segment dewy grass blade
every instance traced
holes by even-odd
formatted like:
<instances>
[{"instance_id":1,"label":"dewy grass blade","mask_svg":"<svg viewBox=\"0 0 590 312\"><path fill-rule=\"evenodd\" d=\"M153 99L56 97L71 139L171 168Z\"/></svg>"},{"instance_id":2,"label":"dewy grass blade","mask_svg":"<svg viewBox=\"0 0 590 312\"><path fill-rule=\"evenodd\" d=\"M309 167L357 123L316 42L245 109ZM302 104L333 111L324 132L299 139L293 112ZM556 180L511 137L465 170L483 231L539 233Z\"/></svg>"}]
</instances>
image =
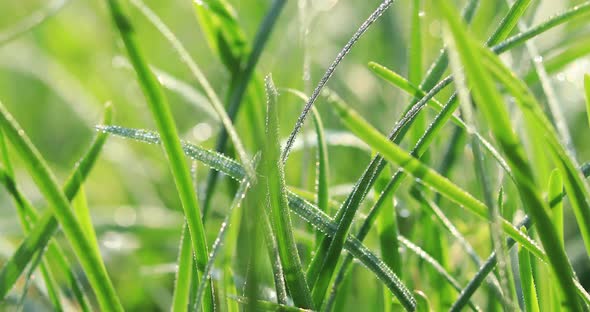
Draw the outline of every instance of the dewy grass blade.
<instances>
[{"instance_id":1,"label":"dewy grass blade","mask_svg":"<svg viewBox=\"0 0 590 312\"><path fill-rule=\"evenodd\" d=\"M264 175L259 179L265 184L268 191L272 223L278 246L281 261L285 274L285 281L296 306L303 308L312 308L313 304L311 298L311 294L304 275L294 238L287 198L283 168L280 158L280 147L278 133L278 104L277 99L278 95L270 76L266 76L265 82L267 97L267 137L262 158L262 165L264 169Z\"/></svg>"},{"instance_id":2,"label":"dewy grass blade","mask_svg":"<svg viewBox=\"0 0 590 312\"><path fill-rule=\"evenodd\" d=\"M71 244L83 267L95 292L101 307L106 310L113 311L121 311L122 307L112 285L105 268L100 255L93 251L92 245L84 235L84 231L74 215L66 197L59 188L55 178L40 154L32 144L24 132L4 107L0 103L0 124L3 128L7 137L11 141L36 183L55 213L55 216L61 225L66 236Z\"/></svg>"},{"instance_id":3,"label":"dewy grass blade","mask_svg":"<svg viewBox=\"0 0 590 312\"><path fill-rule=\"evenodd\" d=\"M203 88L218 118L223 125L231 140L244 167L252 173L248 158L242 143L233 125L231 120L227 114L220 99L207 79L196 63L182 44L165 24L161 21L159 17L140 0L131 0L131 3L137 7L140 11L158 30L167 40L171 45L179 56L181 60L189 69L192 74Z\"/></svg>"},{"instance_id":4,"label":"dewy grass blade","mask_svg":"<svg viewBox=\"0 0 590 312\"><path fill-rule=\"evenodd\" d=\"M283 163L285 163L296 137L304 123L307 116L311 108L319 96L323 88L332 76L336 68L344 58L350 51L354 45L367 30L383 13L393 2L393 0L384 0L379 6L363 23L343 48L338 54L333 62L328 68L311 95L297 121L296 121L295 126L288 139L283 151L281 158Z\"/></svg>"},{"instance_id":5,"label":"dewy grass blade","mask_svg":"<svg viewBox=\"0 0 590 312\"><path fill-rule=\"evenodd\" d=\"M456 46L467 74L474 98L481 108L496 138L499 142L514 172L518 189L527 210L538 224L540 231L538 232L544 247L548 253L548 259L559 281L560 285L566 296L570 308L576 311L580 310L575 287L572 281L573 273L564 249L558 241L558 237L547 213L547 208L537 191L532 171L528 164L522 147L512 128L506 108L502 105L503 101L490 78L478 59L480 53L474 40L470 37L453 10L448 4L439 3L438 7L442 14Z\"/></svg>"},{"instance_id":6,"label":"dewy grass blade","mask_svg":"<svg viewBox=\"0 0 590 312\"><path fill-rule=\"evenodd\" d=\"M411 293L390 269L376 256L372 253L359 241L353 237L349 236L344 246L350 253L367 267L380 280L385 284L400 301L407 310L415 310L415 301L412 297ZM244 169L236 162L220 154L200 148L198 146L185 143L184 148L185 154L195 160L201 161L206 165L211 167L239 181L246 177ZM335 231L336 227L328 216L317 208L292 192L288 192L289 207L296 213L317 229L328 235L332 235ZM126 137L132 138L145 143L159 143L159 136L155 133L143 130L123 128L121 127L98 127L100 130Z\"/></svg>"},{"instance_id":7,"label":"dewy grass blade","mask_svg":"<svg viewBox=\"0 0 590 312\"><path fill-rule=\"evenodd\" d=\"M221 225L219 232L212 246L210 255L205 268L204 274L210 275L213 268L213 266L222 247L229 228L231 226L230 221L233 218L234 210L239 209L242 201L251 183L250 179L245 178L241 183L225 218ZM205 279L202 279L199 284L195 305L195 311L199 311L200 309L202 298L206 288ZM237 226L235 223L233 226Z\"/></svg>"},{"instance_id":8,"label":"dewy grass blade","mask_svg":"<svg viewBox=\"0 0 590 312\"><path fill-rule=\"evenodd\" d=\"M317 139L317 170L316 174L317 176L316 180L317 188L317 205L319 209L329 214L329 161L327 143L326 143L324 127L319 113L314 107L312 110L314 123Z\"/></svg>"},{"instance_id":9,"label":"dewy grass blade","mask_svg":"<svg viewBox=\"0 0 590 312\"><path fill-rule=\"evenodd\" d=\"M404 78L387 68L375 62L369 62L369 69L382 78L387 81L398 87L409 94L417 98L421 98L426 96L425 92L419 89ZM474 135L479 142L490 154L513 180L511 170L499 152L495 149L491 143L486 140L483 136L473 129L472 130ZM443 111L444 105L434 98L430 98L426 103L433 109L439 113ZM463 120L453 114L452 114L450 118L458 127L467 132L467 126Z\"/></svg>"},{"instance_id":10,"label":"dewy grass blade","mask_svg":"<svg viewBox=\"0 0 590 312\"><path fill-rule=\"evenodd\" d=\"M350 108L345 106L340 102L331 102L338 113L347 126L358 136L388 160L400 165L406 171L411 174L422 183L434 189L450 200L464 207L469 211L482 218L488 221L487 207L482 203L471 195L412 156L398 146L388 140ZM530 240L516 229L506 220L502 218L502 228L507 234L516 239L527 247L532 253L541 258L545 258L543 251Z\"/></svg>"},{"instance_id":11,"label":"dewy grass blade","mask_svg":"<svg viewBox=\"0 0 590 312\"><path fill-rule=\"evenodd\" d=\"M263 51L283 9L288 1L284 0L274 0L258 29L252 45L251 51L247 57L243 57L241 61L245 63L243 68L228 68L232 73L232 83L235 83L235 87L231 88L227 107L230 120L235 121L239 111L245 95L251 95L247 91L249 85L252 85L254 90L258 91L262 96L257 97L251 105L254 111L258 112L263 96L263 85L262 79L255 74L255 69ZM217 182L217 171L211 171L207 179L206 194L204 202L204 212L208 212L209 203ZM217 140L215 150L220 153L225 151L228 135L225 129L222 129ZM256 134L260 134L259 138L263 137L263 131L256 130L258 126L258 121L252 126ZM250 119L262 121L262 113L256 116L261 118ZM253 75L255 80L251 83Z\"/></svg>"},{"instance_id":12,"label":"dewy grass blade","mask_svg":"<svg viewBox=\"0 0 590 312\"><path fill-rule=\"evenodd\" d=\"M503 18L495 32L489 38L486 43L489 46L493 46L506 39L513 30L524 13L529 6L532 0L518 0L511 6L507 15Z\"/></svg>"},{"instance_id":13,"label":"dewy grass blade","mask_svg":"<svg viewBox=\"0 0 590 312\"><path fill-rule=\"evenodd\" d=\"M118 0L109 0L108 3L113 20L119 31L128 53L131 62L137 73L137 78L147 100L148 106L162 137L162 143L178 191L190 232L193 250L196 258L200 278L208 278L202 274L207 261L208 249L207 243L196 194L192 186L190 172L185 160L174 120L164 94L154 75L150 70L136 41L134 31L122 8ZM204 302L204 309L211 312L214 306L211 287L210 286Z\"/></svg>"}]
</instances>

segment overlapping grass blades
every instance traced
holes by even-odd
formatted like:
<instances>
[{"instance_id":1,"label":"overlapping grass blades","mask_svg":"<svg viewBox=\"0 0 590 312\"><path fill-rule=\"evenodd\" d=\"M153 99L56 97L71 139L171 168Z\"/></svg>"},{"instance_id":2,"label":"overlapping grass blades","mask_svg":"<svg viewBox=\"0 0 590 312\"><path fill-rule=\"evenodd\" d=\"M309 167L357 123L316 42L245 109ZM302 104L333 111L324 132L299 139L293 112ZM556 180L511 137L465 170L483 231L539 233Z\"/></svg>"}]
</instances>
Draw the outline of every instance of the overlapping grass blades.
<instances>
[{"instance_id":1,"label":"overlapping grass blades","mask_svg":"<svg viewBox=\"0 0 590 312\"><path fill-rule=\"evenodd\" d=\"M295 126L288 139L282 153L282 161L286 162L290 151L297 135L301 129L312 106L320 95L322 90L328 81L332 76L336 68L344 58L350 51L354 45L373 23L390 7L394 0L384 0L361 25L342 49L328 68L312 93L303 110L296 122Z\"/></svg>"},{"instance_id":2,"label":"overlapping grass blades","mask_svg":"<svg viewBox=\"0 0 590 312\"><path fill-rule=\"evenodd\" d=\"M296 306L303 308L313 308L311 294L304 275L294 238L288 205L283 167L280 158L280 147L278 129L278 104L277 100L278 94L271 77L267 76L265 80L265 84L267 95L267 114L266 133L267 137L264 146L262 157L263 176L258 179L264 184L269 196L270 213L273 231L276 237L280 258L285 274L285 280L290 293Z\"/></svg>"},{"instance_id":3,"label":"overlapping grass blades","mask_svg":"<svg viewBox=\"0 0 590 312\"><path fill-rule=\"evenodd\" d=\"M487 208L485 205L468 193L432 169L425 165L395 144L391 142L365 121L354 111L349 107L345 106L342 102L331 102L341 118L348 128L387 159L399 165L407 172L415 177L419 182L432 188L450 200L462 206L476 215L486 220L488 219ZM545 258L543 251L531 240L518 231L514 226L504 219L502 221L502 227L505 232L522 244L526 246L532 253L541 258Z\"/></svg>"},{"instance_id":4,"label":"overlapping grass blades","mask_svg":"<svg viewBox=\"0 0 590 312\"><path fill-rule=\"evenodd\" d=\"M70 207L68 199L74 196L80 184L75 182L62 193L58 186L55 178L40 154L33 145L20 127L4 106L0 104L0 123L7 137L12 143L39 188L52 208L56 218L61 225L65 234L73 248L94 290L101 307L106 310L121 312L122 308L103 263L100 254L96 252L91 242L84 235L84 231ZM47 227L34 230L31 235L31 240L27 239L26 243L43 240L48 241L50 236L57 226L53 216L49 215L42 218ZM32 252L31 245L24 245L24 254ZM15 253L15 260L24 260ZM40 244L34 244L36 248ZM17 263L17 267L23 263ZM74 181L79 177L75 176ZM75 191L70 188L74 188L75 183Z\"/></svg>"},{"instance_id":5,"label":"overlapping grass blades","mask_svg":"<svg viewBox=\"0 0 590 312\"><path fill-rule=\"evenodd\" d=\"M108 3L113 20L120 33L132 64L137 74L138 81L147 100L147 103L156 124L162 136L162 143L178 192L189 228L193 250L195 255L200 278L208 278L202 274L207 261L208 248L196 194L191 181L190 172L184 158L175 123L165 96L157 80L149 68L136 41L134 31L122 8L117 0L109 0ZM204 310L213 311L213 297L211 288L209 288L204 303Z\"/></svg>"},{"instance_id":6,"label":"overlapping grass blades","mask_svg":"<svg viewBox=\"0 0 590 312\"><path fill-rule=\"evenodd\" d=\"M415 302L410 292L390 269L377 257L372 253L359 241L353 237L349 236L346 241L344 247L356 258L375 274L377 278L384 283L408 310L413 310L415 306ZM200 148L201 147L184 142L183 147L186 155L207 165L239 181L245 178L245 172L241 165L234 161L220 154ZM334 235L336 227L332 222L330 217L316 207L290 191L287 194L290 208L301 217L317 229L327 235ZM139 129L124 128L117 126L100 126L98 131L104 131L112 134L146 143L156 144L160 142L158 134L153 132Z\"/></svg>"},{"instance_id":7,"label":"overlapping grass blades","mask_svg":"<svg viewBox=\"0 0 590 312\"><path fill-rule=\"evenodd\" d=\"M503 101L484 68L476 58L480 53L476 42L468 34L464 27L457 18L457 14L448 5L439 3L438 8L442 11L458 53L465 68L475 100L484 113L486 119L490 121L490 126L504 153L514 173L521 198L528 211L541 229L539 235L543 244L549 255L548 259L566 296L568 306L573 310L580 310L573 278L573 272L563 247L559 242L557 234L548 214L548 209L538 193L533 174L524 154L522 147L512 128L506 108L502 105Z\"/></svg>"}]
</instances>

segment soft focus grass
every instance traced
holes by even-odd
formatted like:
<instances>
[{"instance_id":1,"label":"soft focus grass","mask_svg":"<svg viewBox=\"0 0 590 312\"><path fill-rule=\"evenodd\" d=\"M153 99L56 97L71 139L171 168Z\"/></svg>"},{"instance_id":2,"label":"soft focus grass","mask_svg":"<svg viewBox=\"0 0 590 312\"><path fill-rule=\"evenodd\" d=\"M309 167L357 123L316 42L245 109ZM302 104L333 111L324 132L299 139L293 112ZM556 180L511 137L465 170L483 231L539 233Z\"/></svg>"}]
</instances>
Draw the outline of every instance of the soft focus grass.
<instances>
[{"instance_id":1,"label":"soft focus grass","mask_svg":"<svg viewBox=\"0 0 590 312\"><path fill-rule=\"evenodd\" d=\"M159 1L149 0L45 1L29 0L0 2L0 207L0 310L48 311L59 310L175 310L233 311L286 310L376 311L421 310L547 311L588 309L590 281L590 190L588 186L590 82L589 1L475 0L441 2L430 0L362 1L328 0L204 1ZM102 125L100 119L105 102L111 102Z\"/></svg>"}]
</instances>

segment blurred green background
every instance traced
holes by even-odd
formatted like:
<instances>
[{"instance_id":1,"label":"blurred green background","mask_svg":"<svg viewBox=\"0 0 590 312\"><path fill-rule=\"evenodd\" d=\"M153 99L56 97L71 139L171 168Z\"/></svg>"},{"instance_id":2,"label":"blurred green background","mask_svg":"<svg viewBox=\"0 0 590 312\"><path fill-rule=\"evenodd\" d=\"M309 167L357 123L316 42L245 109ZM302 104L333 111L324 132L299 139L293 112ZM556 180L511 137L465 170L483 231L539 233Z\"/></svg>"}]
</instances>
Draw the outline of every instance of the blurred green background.
<instances>
[{"instance_id":1,"label":"blurred green background","mask_svg":"<svg viewBox=\"0 0 590 312\"><path fill-rule=\"evenodd\" d=\"M94 126L99 123L103 104L110 101L115 107L115 124L130 127L154 129L154 125L133 72L123 66L125 55L118 33L113 26L104 1L72 1L67 2L56 14L31 31L0 46L0 100L18 120L63 182L95 134ZM107 266L125 307L136 311L167 310L170 303L178 241L183 220L178 198L161 149L111 137L85 187ZM272 73L276 86L310 91L339 51L361 23L379 5L377 1L324 0L288 1L262 55L257 69L260 74ZM384 133L390 131L410 98L373 75L366 66L369 61L376 61L405 76L407 72L410 0L398 0L358 43L341 65L328 85ZM229 85L229 73L208 46L200 29L190 0L156 1L145 1L176 34L202 69L220 96L225 98ZM590 58L583 57L552 75L552 82L566 116L581 163L590 160L589 130L583 102L582 77L590 71ZM370 151L343 134L344 129L335 116L320 100L317 105L330 135L346 142L330 146L332 195L339 201L348 192L370 159ZM130 4L128 9L140 43L150 64L201 91L200 87L161 34ZM183 139L213 149L220 126L210 115L175 92L166 92ZM549 58L590 34L589 27L579 20L541 36L535 41L543 56ZM9 257L23 236L13 207L7 194L0 189L0 263ZM314 191L315 151L312 143L309 148L295 151L286 169L288 185ZM64 1L0 0L0 34L43 7ZM483 258L489 252L491 244L487 226L472 226L477 220L445 202L446 210ZM270 6L271 0L231 0L247 39L251 42L263 17ZM399 192L401 231L423 246L431 234L420 231L421 214L403 187ZM425 1L423 17L423 35L424 71L441 49L440 24L432 10L430 1ZM507 9L505 1L484 0L477 12L472 29L483 41L491 32ZM360 282L350 286L345 306L352 311L375 294L374 277L357 264L353 274ZM590 268L575 226L567 228L567 249L584 284L589 286ZM303 105L302 101L284 92L280 98L281 134L287 137ZM209 241L213 240L232 195L223 182L213 202L213 217L207 225ZM475 178L467 148L451 175L452 180L481 198L479 190L470 187ZM464 284L476 269L462 264L468 260L456 244L448 240L450 271ZM539 6L536 16L527 19L534 24L581 1L546 1L532 1ZM519 48L503 57L517 73L524 75L531 69L531 62ZM37 207L44 207L42 197L24 170L17 171L20 184ZM419 266L404 268L413 279L413 287L436 296L428 286L428 279ZM430 163L436 168L448 141L449 127L431 149ZM40 309L50 305L32 289L26 307ZM246 115L240 114L237 123L240 135L247 136L251 125ZM300 238L310 235L306 226L297 220ZM198 174L201 189L208 169L200 165ZM367 245L377 252L375 237L368 236ZM248 152L254 155L254 141L246 139ZM310 124L304 128L304 136L314 134ZM309 75L304 74L306 59L309 63ZM447 90L439 96L442 100L450 94ZM539 85L530 85L538 93ZM411 139L402 144L408 148ZM454 1L460 6L466 1Z\"/></svg>"}]
</instances>

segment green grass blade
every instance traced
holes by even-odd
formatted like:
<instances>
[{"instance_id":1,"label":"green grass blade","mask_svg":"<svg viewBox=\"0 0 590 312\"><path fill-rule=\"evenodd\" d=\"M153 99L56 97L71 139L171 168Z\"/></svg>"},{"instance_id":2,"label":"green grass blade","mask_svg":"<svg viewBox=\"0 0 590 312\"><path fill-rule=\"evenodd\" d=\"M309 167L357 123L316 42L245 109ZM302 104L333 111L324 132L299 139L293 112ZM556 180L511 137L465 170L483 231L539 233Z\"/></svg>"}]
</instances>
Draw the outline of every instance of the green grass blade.
<instances>
[{"instance_id":1,"label":"green grass blade","mask_svg":"<svg viewBox=\"0 0 590 312\"><path fill-rule=\"evenodd\" d=\"M80 177L78 177L80 186L76 196L72 199L71 204L73 210L75 215L83 230L85 235L91 244L93 248L95 253L100 254L100 251L94 228L92 222L85 192L82 181Z\"/></svg>"},{"instance_id":2,"label":"green grass blade","mask_svg":"<svg viewBox=\"0 0 590 312\"><path fill-rule=\"evenodd\" d=\"M394 0L384 0L361 25L343 48L338 54L335 59L326 71L311 95L304 108L297 120L294 128L288 138L281 157L283 163L285 163L297 135L301 129L311 108L321 93L322 90L334 73L336 68L360 38L375 21L382 15L385 10L390 7Z\"/></svg>"},{"instance_id":3,"label":"green grass blade","mask_svg":"<svg viewBox=\"0 0 590 312\"><path fill-rule=\"evenodd\" d=\"M111 14L123 40L131 62L137 73L138 80L147 100L148 106L153 116L155 122L162 136L162 142L184 211L190 232L192 244L196 259L200 278L207 278L202 274L207 261L208 248L196 194L192 186L190 172L186 163L174 120L170 111L167 101L159 84L147 65L136 41L133 29L128 19L124 14L118 0L108 0ZM213 301L211 287L205 299L204 310L213 311Z\"/></svg>"},{"instance_id":4,"label":"green grass blade","mask_svg":"<svg viewBox=\"0 0 590 312\"><path fill-rule=\"evenodd\" d=\"M552 214L553 222L556 228L556 230L560 238L561 243L565 246L564 233L564 222L563 207L563 203L564 202L560 201L552 206ZM562 193L564 187L563 184L563 179L560 173L557 169L554 169L550 176L548 192L548 198L551 199L559 197Z\"/></svg>"},{"instance_id":5,"label":"green grass blade","mask_svg":"<svg viewBox=\"0 0 590 312\"><path fill-rule=\"evenodd\" d=\"M526 42L531 39L549 30L567 22L569 22L576 18L581 18L590 12L590 1L586 1L548 19L544 22L536 26L532 27L526 31L513 36L492 47L493 52L500 54Z\"/></svg>"},{"instance_id":6,"label":"green grass blade","mask_svg":"<svg viewBox=\"0 0 590 312\"><path fill-rule=\"evenodd\" d=\"M426 262L430 266L440 275L458 292L462 290L461 286L455 278L435 259L424 250L406 238L400 235L397 238L400 243ZM482 311L479 307L472 302L468 303L474 311Z\"/></svg>"},{"instance_id":7,"label":"green grass blade","mask_svg":"<svg viewBox=\"0 0 590 312\"><path fill-rule=\"evenodd\" d=\"M327 212L329 212L329 164L328 150L323 123L319 113L315 108L312 109L314 125L318 143L317 148L317 157L318 161L317 166L317 205L320 210Z\"/></svg>"},{"instance_id":8,"label":"green grass blade","mask_svg":"<svg viewBox=\"0 0 590 312\"><path fill-rule=\"evenodd\" d=\"M203 2L194 2L193 5L200 25L209 46L220 58L224 65L231 71L238 71L240 67L243 56L246 51L247 45L245 37L238 23L236 14L234 8L224 0L207 0Z\"/></svg>"},{"instance_id":9,"label":"green grass blade","mask_svg":"<svg viewBox=\"0 0 590 312\"><path fill-rule=\"evenodd\" d=\"M192 251L189 230L186 221L182 230L179 247L179 251L177 263L178 267L175 276L175 280L171 311L179 312L188 310L191 279L185 277L192 276L193 264L193 253Z\"/></svg>"},{"instance_id":10,"label":"green grass blade","mask_svg":"<svg viewBox=\"0 0 590 312\"><path fill-rule=\"evenodd\" d=\"M522 110L526 117L526 120L529 124L531 135L537 135L536 131L531 130L538 129L544 134L543 137L549 148L548 149L563 177L566 190L570 196L570 201L585 244L587 253L590 253L590 205L587 199L590 198L590 192L587 184L578 168L575 159L571 157L561 144L558 136L549 121L545 116L541 109L539 104L523 82L516 78L497 57L486 51L482 51L486 68L493 74L495 78L502 82L517 100L516 102Z\"/></svg>"},{"instance_id":11,"label":"green grass blade","mask_svg":"<svg viewBox=\"0 0 590 312\"><path fill-rule=\"evenodd\" d=\"M26 235L31 231L32 223L36 221L36 214L30 219L28 215L34 210L30 204L18 190L14 178L14 173L8 152L8 148L3 133L0 128L0 153L6 170L0 174L1 178L0 179L12 197L14 206L17 207L17 212L21 225ZM53 277L53 272L46 259L43 259L40 266L40 270L46 287L48 296L53 306L56 311L64 311L59 297L59 286ZM30 273L34 272L35 268L35 263L31 263ZM27 291L23 291L22 299L23 301ZM42 252L39 252L39 257L42 257Z\"/></svg>"},{"instance_id":12,"label":"green grass blade","mask_svg":"<svg viewBox=\"0 0 590 312\"><path fill-rule=\"evenodd\" d=\"M55 213L55 217L59 220L65 234L71 244L83 267L95 292L101 307L106 310L117 311L123 310L106 271L100 255L93 251L92 243L84 235L84 231L74 215L66 197L60 190L54 177L46 163L20 127L4 107L0 104L0 123L4 130L7 137L11 141L36 183ZM46 234L51 231L40 231Z\"/></svg>"},{"instance_id":13,"label":"green grass blade","mask_svg":"<svg viewBox=\"0 0 590 312\"><path fill-rule=\"evenodd\" d=\"M132 0L131 3L137 7L140 11L158 30L167 40L179 56L181 60L189 69L192 74L197 80L204 90L218 118L222 123L225 129L229 135L236 150L239 158L247 170L251 170L248 158L242 143L234 127L230 118L227 114L221 101L211 85L203 73L186 49L167 26L161 21L159 17L140 0Z\"/></svg>"},{"instance_id":14,"label":"green grass blade","mask_svg":"<svg viewBox=\"0 0 590 312\"><path fill-rule=\"evenodd\" d=\"M365 265L380 280L384 283L408 310L413 310L415 305L411 293L390 269L377 257L372 253L359 241L349 236L344 246L351 254ZM245 172L241 165L234 161L222 155L215 152L206 150L195 145L184 143L184 150L186 155L207 165L239 181L245 178ZM336 226L331 223L330 217L311 204L292 192L288 192L289 207L296 213L317 229L329 235L333 235L335 231ZM99 129L115 134L123 136L129 135L130 138L143 142L152 144L159 143L159 136L155 133L143 130L118 127L99 127Z\"/></svg>"},{"instance_id":15,"label":"green grass blade","mask_svg":"<svg viewBox=\"0 0 590 312\"><path fill-rule=\"evenodd\" d=\"M417 98L424 98L427 94L401 76L387 68L375 62L370 62L368 66L375 74L413 96ZM513 178L512 175L511 170L499 152L495 149L491 143L486 140L483 136L473 129L471 129L476 138L511 178ZM430 98L426 103L434 110L439 113L444 110L444 105L434 98ZM451 120L465 132L467 130L467 126L464 121L455 115L451 115Z\"/></svg>"},{"instance_id":16,"label":"green grass blade","mask_svg":"<svg viewBox=\"0 0 590 312\"><path fill-rule=\"evenodd\" d=\"M262 178L265 183L268 190L272 223L277 242L280 258L285 274L285 281L296 306L304 308L312 308L313 304L311 298L311 294L301 266L299 255L295 243L286 193L284 173L280 160L280 147L278 133L278 104L277 99L278 95L270 76L266 77L265 81L267 96L267 137L263 155L262 156L263 175L266 179Z\"/></svg>"},{"instance_id":17,"label":"green grass blade","mask_svg":"<svg viewBox=\"0 0 590 312\"><path fill-rule=\"evenodd\" d=\"M254 136L258 142L264 137L264 131L258 129L263 122L263 113L260 112L263 99L264 86L261 78L255 74L255 70L262 53L282 11L286 3L286 0L274 0L270 8L261 23L258 29L252 45L251 52L243 60L239 60L245 64L239 71L235 71L239 68L228 68L232 73L232 80L228 100L227 109L230 120L235 121L241 107L244 97L249 100L249 104L250 121L255 132ZM203 210L207 212L209 208L209 204L217 182L217 171L211 171L207 179L206 193ZM217 140L215 150L220 153L224 152L227 144L228 134L223 128ZM247 92L250 84L252 87L251 91ZM254 75L254 80L251 84L251 82Z\"/></svg>"},{"instance_id":18,"label":"green grass blade","mask_svg":"<svg viewBox=\"0 0 590 312\"><path fill-rule=\"evenodd\" d=\"M23 207L27 219L37 224L39 219L45 220L48 216L52 218L38 225L38 229L37 234L31 235L29 244L26 239L23 245L38 246L37 249L44 249L52 235L38 235L38 233L55 233L58 225L56 220L51 211L46 212L41 218L38 216L32 205L18 189L14 180L12 180L10 172L3 172L0 179L10 193ZM69 177L64 186L64 190L66 197L70 200L75 196L79 188L80 184L88 175L102 149L108 135L105 133L100 133L96 138L84 156L77 164L76 170ZM92 310L83 287L71 266L64 253L55 242L50 242L47 252L49 259L55 260L57 267L61 268L64 272L77 300L83 311L90 311ZM19 248L19 253L15 253L14 258L19 258L24 263L28 263L32 259L35 249ZM107 124L111 122L112 116L112 105L106 104L103 118L103 122ZM6 275L2 275L2 284L7 285L8 289L14 284L15 280L4 281ZM23 265L20 270L13 271L15 279L22 273ZM6 153L4 154L5 163L12 167ZM4 295L3 290L0 294Z\"/></svg>"},{"instance_id":19,"label":"green grass blade","mask_svg":"<svg viewBox=\"0 0 590 312\"><path fill-rule=\"evenodd\" d=\"M437 6L442 12L464 66L476 101L482 109L496 138L499 142L512 168L516 178L519 191L527 209L540 228L539 234L544 247L547 251L552 268L559 278L560 286L566 294L568 304L572 310L580 310L576 297L575 287L572 282L573 272L563 247L559 244L557 234L547 213L545 205L537 191L532 172L524 155L522 147L512 129L506 108L502 105L503 101L484 68L480 63L477 57L479 51L476 44L468 34L449 5L443 4Z\"/></svg>"},{"instance_id":20,"label":"green grass blade","mask_svg":"<svg viewBox=\"0 0 590 312\"><path fill-rule=\"evenodd\" d=\"M585 90L586 106L586 111L588 118L588 123L590 127L590 75L586 74L585 76L584 74L584 86Z\"/></svg>"},{"instance_id":21,"label":"green grass blade","mask_svg":"<svg viewBox=\"0 0 590 312\"><path fill-rule=\"evenodd\" d=\"M486 42L486 45L491 46L495 45L502 41L506 39L513 30L524 13L529 6L532 0L517 0L510 8L508 14L503 18L498 27L495 31Z\"/></svg>"},{"instance_id":22,"label":"green grass blade","mask_svg":"<svg viewBox=\"0 0 590 312\"><path fill-rule=\"evenodd\" d=\"M451 311L460 311L480 286L483 281L496 265L497 258L495 252L493 252L479 269L475 276L473 278L463 290L460 296L451 309ZM583 298L585 302L589 302L590 296L578 283L574 278L574 283L579 295ZM549 199L551 209L561 203L561 201L565 195L565 192L561 192L558 196ZM516 227L529 229L533 224L532 219L527 215ZM579 169L585 177L590 176L590 166L586 163ZM508 238L507 241L507 248L511 248L515 243L514 239Z\"/></svg>"},{"instance_id":23,"label":"green grass blade","mask_svg":"<svg viewBox=\"0 0 590 312\"><path fill-rule=\"evenodd\" d=\"M518 253L519 267L519 271L522 289L526 310L532 312L538 312L540 311L538 298L537 297L531 264L530 255L527 250L523 248L519 248ZM526 228L522 227L521 230L522 232L526 233Z\"/></svg>"},{"instance_id":24,"label":"green grass blade","mask_svg":"<svg viewBox=\"0 0 590 312\"><path fill-rule=\"evenodd\" d=\"M230 221L235 213L234 211L239 207L249 187L251 182L248 178L242 181L225 218L222 224L215 240L212 246L210 255L205 268L204 274L210 275L214 264L221 250L228 232L229 227L231 226ZM205 279L202 279L199 284L194 311L199 311L200 309L201 303L206 287Z\"/></svg>"},{"instance_id":25,"label":"green grass blade","mask_svg":"<svg viewBox=\"0 0 590 312\"><path fill-rule=\"evenodd\" d=\"M349 107L344 106L342 102L331 102L346 125L350 129L360 138L389 160L399 165L416 178L422 183L434 189L450 200L464 207L469 211L482 218L488 221L487 207L482 203L471 195L412 156L398 146L391 142L363 119ZM538 257L544 258L544 252L525 236L516 229L506 220L502 220L502 229L509 235L525 245Z\"/></svg>"}]
</instances>

